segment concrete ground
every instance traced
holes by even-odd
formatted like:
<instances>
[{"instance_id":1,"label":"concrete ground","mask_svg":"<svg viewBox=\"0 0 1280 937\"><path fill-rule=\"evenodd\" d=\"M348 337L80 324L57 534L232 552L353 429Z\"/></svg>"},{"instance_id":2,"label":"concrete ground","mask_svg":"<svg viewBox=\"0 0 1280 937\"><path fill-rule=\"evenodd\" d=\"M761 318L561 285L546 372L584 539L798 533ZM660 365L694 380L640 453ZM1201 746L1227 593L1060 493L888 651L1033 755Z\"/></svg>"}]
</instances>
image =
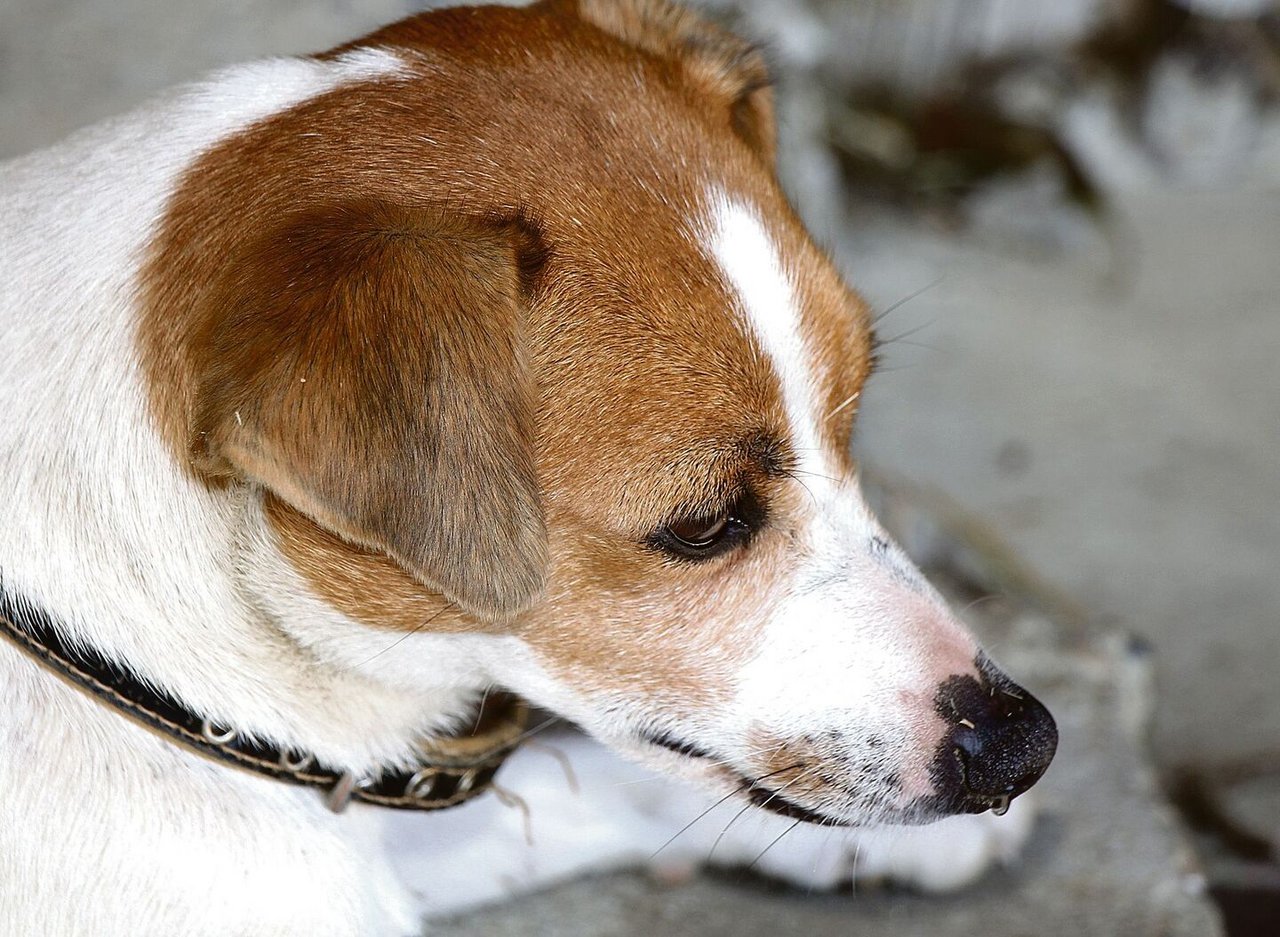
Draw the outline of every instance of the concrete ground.
<instances>
[{"instance_id":1,"label":"concrete ground","mask_svg":"<svg viewBox=\"0 0 1280 937\"><path fill-rule=\"evenodd\" d=\"M1280 195L1267 189L1154 192L1126 197L1117 207L1114 256L1096 238L1078 250L1038 256L1002 237L940 235L909 221L869 211L830 238L854 283L881 309L929 285L885 320L884 335L913 332L886 352L886 365L864 400L858 439L864 459L890 474L936 488L985 521L1046 579L1087 609L1095 621L1109 621L1147 636L1156 651L1155 741L1165 775L1185 766L1214 770L1246 762L1280 771L1280 510L1280 377L1280 263ZM0 157L18 154L226 61L323 47L409 11L408 0L240 0L173 2L153 0L5 0L0 5ZM646 885L624 886L643 905Z\"/></svg>"}]
</instances>

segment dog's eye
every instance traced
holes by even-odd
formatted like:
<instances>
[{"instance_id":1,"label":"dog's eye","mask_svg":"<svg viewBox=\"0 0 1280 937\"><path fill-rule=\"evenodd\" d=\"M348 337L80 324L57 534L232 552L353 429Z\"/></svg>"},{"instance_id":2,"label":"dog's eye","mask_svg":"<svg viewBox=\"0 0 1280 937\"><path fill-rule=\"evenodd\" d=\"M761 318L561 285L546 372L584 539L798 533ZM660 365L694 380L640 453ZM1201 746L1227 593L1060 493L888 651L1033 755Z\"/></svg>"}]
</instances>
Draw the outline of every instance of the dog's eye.
<instances>
[{"instance_id":1,"label":"dog's eye","mask_svg":"<svg viewBox=\"0 0 1280 937\"><path fill-rule=\"evenodd\" d=\"M672 521L654 533L649 539L650 546L678 559L689 560L699 560L708 559L726 552L746 542L755 526L751 521L752 513L733 509L714 516L695 516Z\"/></svg>"},{"instance_id":2,"label":"dog's eye","mask_svg":"<svg viewBox=\"0 0 1280 937\"><path fill-rule=\"evenodd\" d=\"M747 531L746 525L736 517L727 512L712 518L688 518L675 521L658 531L652 541L653 545L669 554L682 559L705 559L717 555L740 542Z\"/></svg>"},{"instance_id":3,"label":"dog's eye","mask_svg":"<svg viewBox=\"0 0 1280 937\"><path fill-rule=\"evenodd\" d=\"M732 519L726 514L710 520L691 518L677 521L669 525L665 530L682 546L691 550L705 550L710 548L724 536L728 529Z\"/></svg>"}]
</instances>

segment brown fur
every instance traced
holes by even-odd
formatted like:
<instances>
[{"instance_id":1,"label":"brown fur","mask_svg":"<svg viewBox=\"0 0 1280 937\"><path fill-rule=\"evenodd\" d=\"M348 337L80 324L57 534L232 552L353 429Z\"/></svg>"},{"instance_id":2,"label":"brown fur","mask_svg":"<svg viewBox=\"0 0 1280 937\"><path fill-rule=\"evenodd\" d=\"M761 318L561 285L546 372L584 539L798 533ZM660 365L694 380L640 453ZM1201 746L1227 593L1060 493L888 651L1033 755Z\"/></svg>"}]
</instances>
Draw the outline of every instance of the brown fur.
<instances>
[{"instance_id":1,"label":"brown fur","mask_svg":"<svg viewBox=\"0 0 1280 937\"><path fill-rule=\"evenodd\" d=\"M679 61L692 85L723 103L733 130L761 154L771 168L775 159L776 133L770 77L764 57L758 48L689 11L660 0L634 0L625 4L610 0L568 0L562 5L575 9L583 19L640 50L660 58Z\"/></svg>"},{"instance_id":2,"label":"brown fur","mask_svg":"<svg viewBox=\"0 0 1280 937\"><path fill-rule=\"evenodd\" d=\"M545 532L533 464L535 399L526 360L520 276L521 233L506 226L392 207L384 203L348 201L294 211L231 248L194 310L200 319L184 351L202 364L195 374L189 445L197 467L210 475L236 475L261 484L325 527L357 544L386 552L423 581L474 611L502 615L528 606L541 591L545 572Z\"/></svg>"},{"instance_id":3,"label":"brown fur","mask_svg":"<svg viewBox=\"0 0 1280 937\"><path fill-rule=\"evenodd\" d=\"M809 239L779 191L770 166L771 120L755 54L688 15L636 0L608 13L604 4L584 2L585 22L563 4L446 10L405 20L360 42L404 51L409 77L346 87L293 107L217 145L191 168L170 203L146 272L141 347L159 423L177 452L201 473L231 473L275 492L268 514L285 553L321 596L358 621L391 628L487 629L476 617L529 609L506 625L584 685L635 686L655 653L668 662L668 684L635 689L690 700L724 686L724 673L683 673L680 659L702 641L746 655L765 607L729 577L751 575L765 597L784 566L790 519L805 510L804 490L782 472L768 473L751 453L753 441L789 435L773 365L732 313L736 299L688 226L710 182L753 204L768 220L797 285L822 396L834 408L862 386L869 358L865 310ZM769 503L771 525L751 551L679 568L644 545L646 535L681 512L713 505L746 476ZM539 577L541 515L551 535L546 598L530 605ZM851 408L825 428L835 453L844 453ZM736 113L748 99L758 129L746 134ZM536 282L520 276L522 256L537 259ZM450 405L455 384L466 408ZM536 477L541 502L528 497Z\"/></svg>"}]
</instances>

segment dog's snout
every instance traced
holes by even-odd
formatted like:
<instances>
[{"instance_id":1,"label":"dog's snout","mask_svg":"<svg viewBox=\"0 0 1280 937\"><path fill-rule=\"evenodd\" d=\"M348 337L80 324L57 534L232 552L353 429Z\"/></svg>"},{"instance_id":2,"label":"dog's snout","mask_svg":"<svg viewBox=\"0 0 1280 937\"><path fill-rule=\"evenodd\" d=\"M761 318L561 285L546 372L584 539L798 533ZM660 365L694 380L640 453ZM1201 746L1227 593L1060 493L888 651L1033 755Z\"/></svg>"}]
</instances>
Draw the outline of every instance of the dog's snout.
<instances>
[{"instance_id":1,"label":"dog's snout","mask_svg":"<svg viewBox=\"0 0 1280 937\"><path fill-rule=\"evenodd\" d=\"M931 772L936 794L954 812L980 813L988 809L1003 810L1011 800L1027 791L1045 773L1056 751L1058 738L1056 723L1046 708L1034 697L983 660L979 669L980 677L964 676L951 677L939 687L934 703L951 727L937 749Z\"/></svg>"}]
</instances>

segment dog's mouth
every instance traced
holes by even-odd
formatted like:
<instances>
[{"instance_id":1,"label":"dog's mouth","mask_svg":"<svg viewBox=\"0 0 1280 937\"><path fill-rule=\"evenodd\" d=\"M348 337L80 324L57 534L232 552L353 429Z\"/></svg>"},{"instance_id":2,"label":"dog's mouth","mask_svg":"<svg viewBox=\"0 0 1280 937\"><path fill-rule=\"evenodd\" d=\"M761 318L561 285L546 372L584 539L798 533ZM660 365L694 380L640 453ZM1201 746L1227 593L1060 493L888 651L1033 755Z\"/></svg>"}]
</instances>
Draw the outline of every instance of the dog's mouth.
<instances>
[{"instance_id":1,"label":"dog's mouth","mask_svg":"<svg viewBox=\"0 0 1280 937\"><path fill-rule=\"evenodd\" d=\"M921 798L905 808L883 805L874 821L843 819L800 804L785 794L786 783L776 787L766 783L772 777L805 767L800 763L760 777L754 777L737 770L730 761L700 746L663 731L641 732L641 739L647 743L693 760L702 762L754 805L775 814L803 822L832 827L849 827L868 822L910 825L930 822L959 813L983 813L989 810L999 817L1009 809L1013 794L985 795L968 794L961 806L943 795ZM852 798L856 792L847 792Z\"/></svg>"},{"instance_id":2,"label":"dog's mouth","mask_svg":"<svg viewBox=\"0 0 1280 937\"><path fill-rule=\"evenodd\" d=\"M647 731L641 733L641 740L657 747L663 748L688 757L697 759L714 760L714 755L709 751L699 746L676 737L664 731Z\"/></svg>"},{"instance_id":3,"label":"dog's mouth","mask_svg":"<svg viewBox=\"0 0 1280 937\"><path fill-rule=\"evenodd\" d=\"M718 758L710 751L665 732L646 732L641 735L643 741L692 759L706 761L754 805L775 814L799 821L826 826L854 826L853 821L836 818L804 806L786 797L782 791L764 784L762 778L753 778L734 769L727 760Z\"/></svg>"}]
</instances>

